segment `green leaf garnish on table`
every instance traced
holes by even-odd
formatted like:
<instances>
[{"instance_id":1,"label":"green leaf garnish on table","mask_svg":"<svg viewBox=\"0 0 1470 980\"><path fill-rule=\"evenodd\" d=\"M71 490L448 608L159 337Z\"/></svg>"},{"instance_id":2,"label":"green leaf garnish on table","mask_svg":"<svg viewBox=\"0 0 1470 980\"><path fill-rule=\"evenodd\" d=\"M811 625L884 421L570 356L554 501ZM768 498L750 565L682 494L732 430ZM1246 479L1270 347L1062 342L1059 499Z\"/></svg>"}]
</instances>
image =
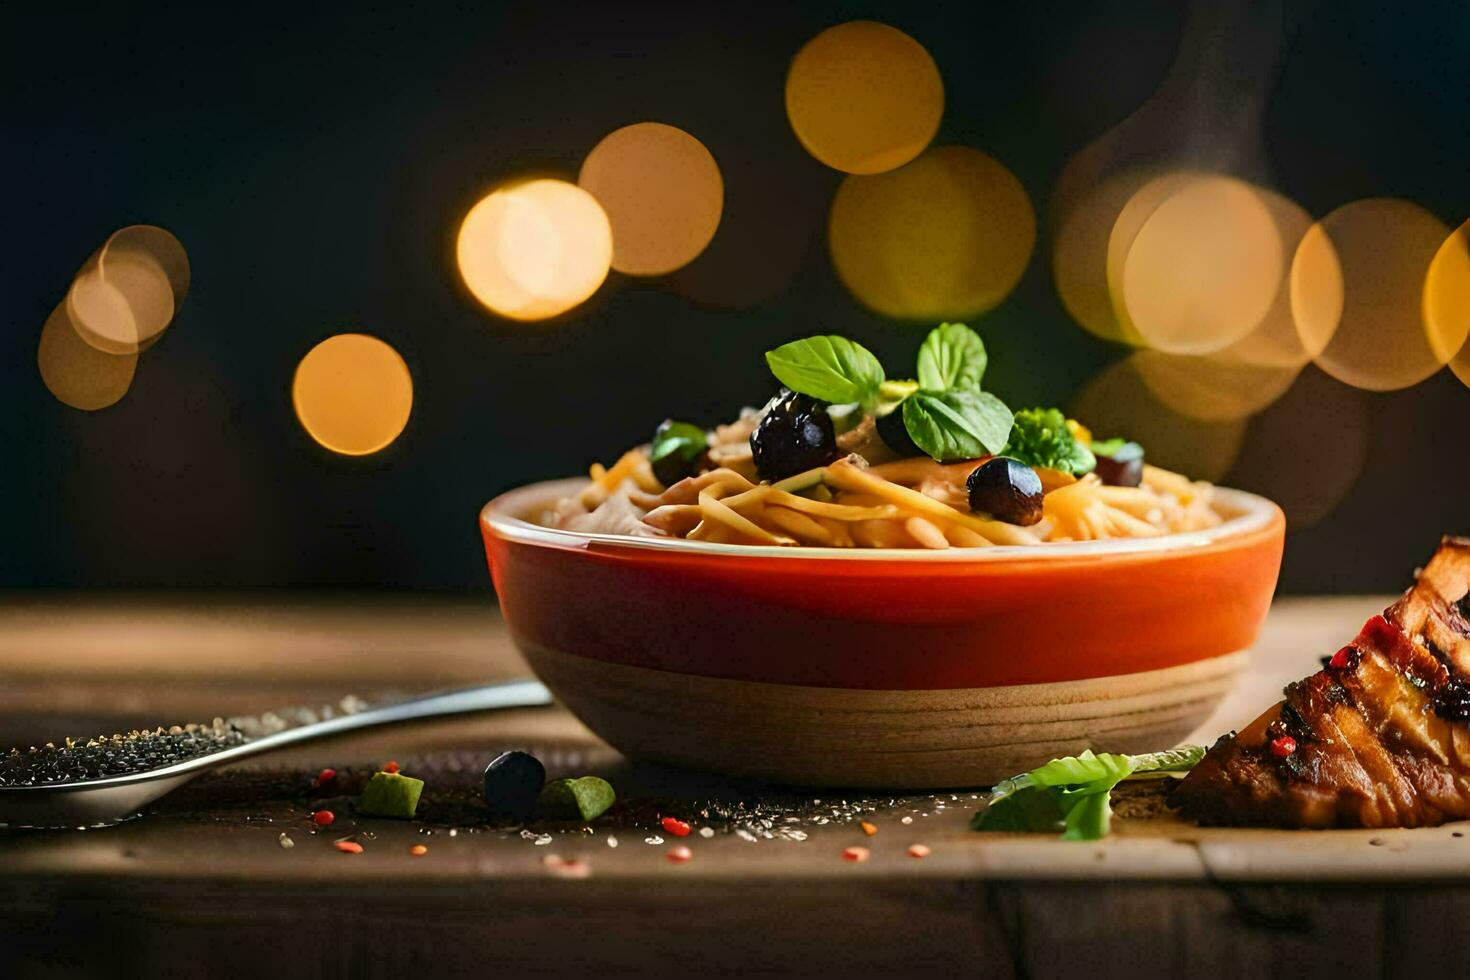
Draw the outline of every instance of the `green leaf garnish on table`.
<instances>
[{"instance_id":1,"label":"green leaf garnish on table","mask_svg":"<svg viewBox=\"0 0 1470 980\"><path fill-rule=\"evenodd\" d=\"M1171 750L1137 755L1095 754L1089 749L1077 756L1056 759L1029 772L1005 780L995 785L989 805L971 819L972 830L1012 832L1060 832L1063 840L1093 840L1108 836L1111 816L1110 792L1123 779L1190 771L1203 757L1206 750L1201 746L1186 746Z\"/></svg>"},{"instance_id":2,"label":"green leaf garnish on table","mask_svg":"<svg viewBox=\"0 0 1470 980\"><path fill-rule=\"evenodd\" d=\"M885 378L884 369L876 357L864 347L843 337L830 335L811 337L791 342L766 353L768 366L777 379L793 391L833 404L857 403L868 410L876 400Z\"/></svg>"},{"instance_id":3,"label":"green leaf garnish on table","mask_svg":"<svg viewBox=\"0 0 1470 980\"><path fill-rule=\"evenodd\" d=\"M976 458L997 452L1005 445L1012 428L1012 414L1000 399L987 392L960 390L937 392L922 390L905 399L901 407L905 427L916 446L940 463Z\"/></svg>"},{"instance_id":4,"label":"green leaf garnish on table","mask_svg":"<svg viewBox=\"0 0 1470 980\"><path fill-rule=\"evenodd\" d=\"M1096 459L1093 453L1074 436L1063 413L1058 409L1032 408L1015 412L1014 427L1003 453L1030 466L1048 468L1077 475L1092 471L1096 466Z\"/></svg>"}]
</instances>

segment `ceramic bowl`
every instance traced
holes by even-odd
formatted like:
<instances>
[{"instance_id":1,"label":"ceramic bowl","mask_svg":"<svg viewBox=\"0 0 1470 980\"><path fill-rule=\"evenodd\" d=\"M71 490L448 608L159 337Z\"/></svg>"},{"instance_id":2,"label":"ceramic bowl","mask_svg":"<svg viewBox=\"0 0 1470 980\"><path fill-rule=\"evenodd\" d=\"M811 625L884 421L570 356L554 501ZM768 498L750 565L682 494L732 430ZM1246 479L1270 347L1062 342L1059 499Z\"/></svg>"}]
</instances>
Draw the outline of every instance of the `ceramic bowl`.
<instances>
[{"instance_id":1,"label":"ceramic bowl","mask_svg":"<svg viewBox=\"0 0 1470 980\"><path fill-rule=\"evenodd\" d=\"M1221 488L1214 501L1226 520L1214 529L1147 539L936 551L761 547L573 532L533 523L553 502L584 487L586 480L562 480L520 488L490 501L481 512L482 534L505 621L532 667L559 699L599 736L628 756L694 769L800 785L911 789L979 786L1083 749L1138 752L1170 747L1200 724L1232 686L1269 607L1280 565L1285 523L1277 505L1257 496Z\"/></svg>"}]
</instances>

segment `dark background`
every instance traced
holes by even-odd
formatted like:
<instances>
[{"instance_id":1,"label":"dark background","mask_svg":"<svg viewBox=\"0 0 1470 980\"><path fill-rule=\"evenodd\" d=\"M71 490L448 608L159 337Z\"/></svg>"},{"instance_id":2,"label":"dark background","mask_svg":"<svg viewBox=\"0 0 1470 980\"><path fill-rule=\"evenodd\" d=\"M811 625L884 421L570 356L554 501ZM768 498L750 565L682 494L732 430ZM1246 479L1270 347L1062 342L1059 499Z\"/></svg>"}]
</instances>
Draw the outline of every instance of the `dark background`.
<instances>
[{"instance_id":1,"label":"dark background","mask_svg":"<svg viewBox=\"0 0 1470 980\"><path fill-rule=\"evenodd\" d=\"M368 586L477 591L489 587L474 519L485 498L525 481L577 472L641 439L668 414L714 423L771 391L759 352L796 335L838 331L868 344L886 362L910 361L922 331L865 312L838 282L825 249L823 222L840 176L806 155L790 132L782 102L785 68L803 42L831 23L868 16L907 30L933 54L947 85L941 142L980 147L1018 174L1037 208L1043 235L1021 287L977 325L992 350L988 385L1013 403L1060 402L1123 351L1083 334L1060 307L1048 270L1047 197L1067 159L1144 103L1169 72L1192 8L1182 3L453 4L289 8L6 9L0 29L0 184L8 192L0 236L1 586ZM1223 46L1250 52L1237 80L1217 61L1181 65L1218 91L1265 81L1248 176L1276 187L1318 216L1357 197L1412 197L1454 228L1470 215L1470 10L1460 2L1212 7ZM611 129L648 118L686 128L710 147L726 178L726 215L713 245L695 264L666 280L634 282L615 275L590 304L557 322L521 326L495 319L470 300L453 266L453 239L462 215L496 180L533 172L573 177L585 153ZM1395 591L1445 531L1467 532L1465 427L1470 392L1446 371L1407 392L1368 396L1371 444L1363 476L1331 517L1289 538L1282 587L1289 591ZM48 394L34 367L38 331L82 262L115 228L142 221L170 228L190 250L192 291L165 340L141 359L131 393L98 414L67 409ZM346 328L378 334L404 354L416 379L414 412L404 436L380 455L338 457L312 443L293 418L288 389L297 360L318 340ZM1236 23L1275 42L1229 43ZM1309 368L1298 401L1329 384Z\"/></svg>"}]
</instances>

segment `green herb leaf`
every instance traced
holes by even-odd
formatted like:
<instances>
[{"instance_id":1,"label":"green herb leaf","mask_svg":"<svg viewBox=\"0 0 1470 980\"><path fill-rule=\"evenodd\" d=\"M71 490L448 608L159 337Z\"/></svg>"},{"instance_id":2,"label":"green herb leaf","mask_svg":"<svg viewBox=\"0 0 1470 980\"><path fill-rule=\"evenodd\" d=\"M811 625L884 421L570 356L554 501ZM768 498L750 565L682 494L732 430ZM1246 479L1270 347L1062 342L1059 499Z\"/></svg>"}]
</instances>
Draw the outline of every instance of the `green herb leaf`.
<instances>
[{"instance_id":1,"label":"green herb leaf","mask_svg":"<svg viewBox=\"0 0 1470 980\"><path fill-rule=\"evenodd\" d=\"M904 400L901 407L905 428L916 445L935 460L945 462L976 458L998 452L1005 446L1012 429L1012 412L995 396L984 392L961 390L939 392L920 390Z\"/></svg>"},{"instance_id":2,"label":"green herb leaf","mask_svg":"<svg viewBox=\"0 0 1470 980\"><path fill-rule=\"evenodd\" d=\"M655 463L674 454L686 462L691 462L708 448L708 438L704 429L689 423L667 420L657 428L651 444L649 458L651 463Z\"/></svg>"},{"instance_id":3,"label":"green herb leaf","mask_svg":"<svg viewBox=\"0 0 1470 980\"><path fill-rule=\"evenodd\" d=\"M1003 453L1033 467L1043 467L1079 475L1089 472L1096 467L1096 459L1092 451L1078 441L1072 433L1062 412L1056 409L1032 408L1015 412L1015 425Z\"/></svg>"},{"instance_id":4,"label":"green herb leaf","mask_svg":"<svg viewBox=\"0 0 1470 980\"><path fill-rule=\"evenodd\" d=\"M1090 448L1094 456L1105 456L1123 462L1144 458L1144 450L1138 443L1127 441L1121 438L1113 438L1106 440L1093 440Z\"/></svg>"},{"instance_id":5,"label":"green herb leaf","mask_svg":"<svg viewBox=\"0 0 1470 980\"><path fill-rule=\"evenodd\" d=\"M1054 832L1061 827L1065 840L1093 840L1106 836L1110 828L1112 790L1121 780L1191 770L1204 756L1206 749L1201 746L1186 746L1178 749L1139 755L1095 754L1088 749L1078 756L1057 759L1027 773L996 783L989 806L972 817L971 826L973 830L1023 832Z\"/></svg>"},{"instance_id":6,"label":"green herb leaf","mask_svg":"<svg viewBox=\"0 0 1470 980\"><path fill-rule=\"evenodd\" d=\"M931 331L921 346L917 361L918 384L924 389L936 392L955 390L978 390L988 363L988 356L982 339L966 325L945 323Z\"/></svg>"},{"instance_id":7,"label":"green herb leaf","mask_svg":"<svg viewBox=\"0 0 1470 980\"><path fill-rule=\"evenodd\" d=\"M833 404L856 403L868 409L876 399L885 376L881 364L873 354L859 344L838 336L817 336L791 342L765 354L767 363L775 377L793 391Z\"/></svg>"}]
</instances>

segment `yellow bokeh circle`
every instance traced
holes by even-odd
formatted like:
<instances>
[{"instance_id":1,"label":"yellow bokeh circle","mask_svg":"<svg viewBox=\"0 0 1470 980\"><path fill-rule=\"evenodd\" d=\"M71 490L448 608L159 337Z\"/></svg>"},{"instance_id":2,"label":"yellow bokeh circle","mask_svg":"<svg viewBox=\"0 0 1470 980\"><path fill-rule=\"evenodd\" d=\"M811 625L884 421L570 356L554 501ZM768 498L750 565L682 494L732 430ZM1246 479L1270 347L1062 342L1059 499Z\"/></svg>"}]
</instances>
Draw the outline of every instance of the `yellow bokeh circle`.
<instances>
[{"instance_id":1,"label":"yellow bokeh circle","mask_svg":"<svg viewBox=\"0 0 1470 980\"><path fill-rule=\"evenodd\" d=\"M328 338L311 349L299 363L292 383L292 398L297 417L310 436L327 449L346 455L367 455L387 447L402 433L410 416L413 399L413 381L406 363L393 347L376 337L358 333L343 333Z\"/></svg>"},{"instance_id":2,"label":"yellow bokeh circle","mask_svg":"<svg viewBox=\"0 0 1470 980\"><path fill-rule=\"evenodd\" d=\"M138 224L118 230L92 255L73 281L66 298L67 313L82 339L97 349L112 354L140 353L158 340L173 321L191 283L188 256L179 240L164 228Z\"/></svg>"},{"instance_id":3,"label":"yellow bokeh circle","mask_svg":"<svg viewBox=\"0 0 1470 980\"><path fill-rule=\"evenodd\" d=\"M566 181L542 177L502 187L479 201L466 215L457 237L456 258L463 280L473 295L490 310L508 318L527 321L546 319L568 311L591 297L606 279L612 259L612 231L607 215L591 193Z\"/></svg>"},{"instance_id":4,"label":"yellow bokeh circle","mask_svg":"<svg viewBox=\"0 0 1470 980\"><path fill-rule=\"evenodd\" d=\"M1403 199L1375 198L1352 202L1331 212L1308 231L1298 248L1291 269L1293 314L1306 347L1319 352L1314 360L1328 374L1360 389L1380 391L1397 390L1423 381L1449 362L1465 343L1469 324L1444 318L1426 319L1425 287L1431 263L1450 234L1448 227L1421 206Z\"/></svg>"},{"instance_id":5,"label":"yellow bokeh circle","mask_svg":"<svg viewBox=\"0 0 1470 980\"><path fill-rule=\"evenodd\" d=\"M1431 262L1425 281L1423 297L1423 315L1431 337L1441 338L1441 343L1452 343L1454 337L1470 328L1470 221L1466 221L1446 239ZM1470 386L1470 340L1466 340L1450 362L1451 369L1462 382Z\"/></svg>"},{"instance_id":6,"label":"yellow bokeh circle","mask_svg":"<svg viewBox=\"0 0 1470 980\"><path fill-rule=\"evenodd\" d=\"M52 313L43 327L38 345L37 364L43 382L52 395L67 406L88 411L95 411L116 403L127 393L133 380L138 358L136 354L112 354L104 352L85 342L68 315L67 304L64 300Z\"/></svg>"},{"instance_id":7,"label":"yellow bokeh circle","mask_svg":"<svg viewBox=\"0 0 1470 980\"><path fill-rule=\"evenodd\" d=\"M901 319L934 320L969 317L997 306L1012 290L1025 270L1036 240L1036 220L1030 201L1018 179L998 160L973 148L950 146L931 149L910 164L887 174L845 177L834 200L828 228L831 251L839 277L858 300L878 313Z\"/></svg>"},{"instance_id":8,"label":"yellow bokeh circle","mask_svg":"<svg viewBox=\"0 0 1470 980\"><path fill-rule=\"evenodd\" d=\"M809 41L795 56L786 80L785 97L788 116L799 141L814 157L832 168L854 174L877 174L899 167L916 158L934 140L944 108L944 89L936 64L922 45L900 30L875 21L854 21L828 28Z\"/></svg>"},{"instance_id":9,"label":"yellow bokeh circle","mask_svg":"<svg viewBox=\"0 0 1470 980\"><path fill-rule=\"evenodd\" d=\"M707 247L720 223L724 195L723 180L713 156L699 140L679 128L656 122L643 122L618 129L602 139L585 158L577 184L592 194L608 215L613 237L612 269L631 275L649 276L666 274L688 264Z\"/></svg>"}]
</instances>

